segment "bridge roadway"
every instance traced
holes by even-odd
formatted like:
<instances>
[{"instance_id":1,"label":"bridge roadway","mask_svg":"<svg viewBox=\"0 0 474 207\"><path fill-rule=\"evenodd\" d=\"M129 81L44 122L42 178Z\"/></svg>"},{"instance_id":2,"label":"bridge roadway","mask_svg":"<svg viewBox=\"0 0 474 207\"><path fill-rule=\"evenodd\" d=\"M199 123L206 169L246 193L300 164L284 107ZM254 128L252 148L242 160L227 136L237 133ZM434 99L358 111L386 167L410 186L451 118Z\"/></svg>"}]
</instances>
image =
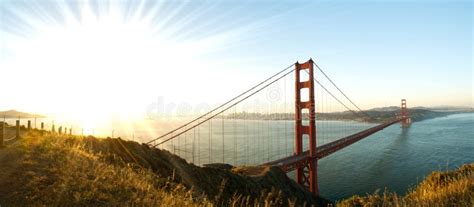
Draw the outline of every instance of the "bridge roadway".
<instances>
[{"instance_id":1,"label":"bridge roadway","mask_svg":"<svg viewBox=\"0 0 474 207\"><path fill-rule=\"evenodd\" d=\"M395 119L391 121L385 122L381 124L365 130L349 136L340 139L323 145L318 147L317 148L315 158L319 159L323 158L354 143L379 131L387 127L404 120L405 118L401 117ZM282 168L285 172L289 172L301 167L305 166L310 159L309 150L299 155L294 155L269 162L262 164L263 165L269 165L278 166Z\"/></svg>"}]
</instances>

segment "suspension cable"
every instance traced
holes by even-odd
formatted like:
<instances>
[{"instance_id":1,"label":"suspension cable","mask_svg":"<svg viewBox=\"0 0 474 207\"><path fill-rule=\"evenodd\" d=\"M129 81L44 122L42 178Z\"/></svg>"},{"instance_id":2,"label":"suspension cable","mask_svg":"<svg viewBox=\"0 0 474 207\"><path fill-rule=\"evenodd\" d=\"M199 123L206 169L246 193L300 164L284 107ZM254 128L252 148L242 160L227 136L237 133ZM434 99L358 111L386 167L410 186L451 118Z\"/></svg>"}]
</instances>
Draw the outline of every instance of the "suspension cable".
<instances>
[{"instance_id":1,"label":"suspension cable","mask_svg":"<svg viewBox=\"0 0 474 207\"><path fill-rule=\"evenodd\" d=\"M164 134L146 143L146 144L150 144L154 141L164 137L172 133L181 129L194 122L210 114L235 100L251 91L260 86L266 82L277 76L290 68L295 64L292 64L275 74L261 82L242 93L233 98L226 102L222 104L202 115L184 124L179 127Z\"/></svg>"},{"instance_id":2,"label":"suspension cable","mask_svg":"<svg viewBox=\"0 0 474 207\"><path fill-rule=\"evenodd\" d=\"M265 85L257 90L253 92L241 99L227 107L221 110L215 114L201 121L187 129L169 138L162 141L157 144L153 145L153 147L159 146L160 145L184 133L185 133L191 129L215 117L231 108L245 100L257 93L261 91L277 81L286 76L295 70L296 69L293 69L285 73L281 76ZM177 130L172 130L175 131Z\"/></svg>"},{"instance_id":3,"label":"suspension cable","mask_svg":"<svg viewBox=\"0 0 474 207\"><path fill-rule=\"evenodd\" d=\"M325 87L317 80L315 79L313 80L319 85L330 95L337 101L342 105L348 110L353 113L357 115L357 112L354 111L348 107L341 101L335 96Z\"/></svg>"},{"instance_id":4,"label":"suspension cable","mask_svg":"<svg viewBox=\"0 0 474 207\"><path fill-rule=\"evenodd\" d=\"M342 105L349 111L355 114L356 115L358 115L358 113L351 109L340 100L325 87L315 78L313 78L316 83L322 87L320 88L322 88L337 101ZM304 71L309 74L309 72L305 70ZM369 118L373 119L373 118L369 116ZM362 113L364 113L363 111Z\"/></svg>"},{"instance_id":5,"label":"suspension cable","mask_svg":"<svg viewBox=\"0 0 474 207\"><path fill-rule=\"evenodd\" d=\"M331 78L329 78L327 74L314 62L313 61L314 66L326 77L339 92L354 106L362 113L367 116L371 119L374 120L374 118L359 108L344 92L333 82Z\"/></svg>"}]
</instances>

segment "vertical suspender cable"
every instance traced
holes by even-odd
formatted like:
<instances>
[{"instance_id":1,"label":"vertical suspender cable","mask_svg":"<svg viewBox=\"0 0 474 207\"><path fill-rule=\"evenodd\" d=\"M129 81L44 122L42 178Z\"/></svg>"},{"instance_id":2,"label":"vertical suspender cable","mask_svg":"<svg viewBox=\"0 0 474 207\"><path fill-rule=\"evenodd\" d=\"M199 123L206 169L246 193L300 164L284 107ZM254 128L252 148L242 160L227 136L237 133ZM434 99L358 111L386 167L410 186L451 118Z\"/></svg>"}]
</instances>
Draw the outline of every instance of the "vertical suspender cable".
<instances>
[{"instance_id":1,"label":"vertical suspender cable","mask_svg":"<svg viewBox=\"0 0 474 207\"><path fill-rule=\"evenodd\" d=\"M196 127L198 128L198 159L199 165L202 165L201 155L200 151L201 152L200 148L201 146L201 140L200 136L201 138L200 128L201 126Z\"/></svg>"},{"instance_id":2,"label":"vertical suspender cable","mask_svg":"<svg viewBox=\"0 0 474 207\"><path fill-rule=\"evenodd\" d=\"M285 128L285 134L284 138L285 142L285 154L287 157L288 153L288 141L289 139L287 131L287 125L288 123L286 113L287 115L287 94L286 89L287 84L286 77L284 79L284 116L285 116L283 120L284 120Z\"/></svg>"},{"instance_id":3,"label":"vertical suspender cable","mask_svg":"<svg viewBox=\"0 0 474 207\"><path fill-rule=\"evenodd\" d=\"M192 161L195 165L195 154L196 138L196 128L194 128L193 131L193 138L192 153Z\"/></svg>"},{"instance_id":4,"label":"vertical suspender cable","mask_svg":"<svg viewBox=\"0 0 474 207\"><path fill-rule=\"evenodd\" d=\"M211 163L212 151L212 120L213 119L209 120L209 148L208 146L209 151L208 156L209 154L209 159L208 163Z\"/></svg>"},{"instance_id":5,"label":"vertical suspender cable","mask_svg":"<svg viewBox=\"0 0 474 207\"><path fill-rule=\"evenodd\" d=\"M224 120L224 114L222 114L222 163L225 163L225 142L224 144L225 136Z\"/></svg>"},{"instance_id":6,"label":"vertical suspender cable","mask_svg":"<svg viewBox=\"0 0 474 207\"><path fill-rule=\"evenodd\" d=\"M182 150L183 150L184 157L183 155L182 159L183 157L186 161L187 160L186 158L188 154L187 149L187 136L186 134L188 133L184 133L184 146Z\"/></svg>"},{"instance_id":7,"label":"vertical suspender cable","mask_svg":"<svg viewBox=\"0 0 474 207\"><path fill-rule=\"evenodd\" d=\"M236 144L237 141L236 136L237 132L236 131L236 108L234 108L234 112L232 122L233 120L233 130L232 128L233 134L233 142L234 144L233 149L234 153L233 151L234 156L233 161L234 159L234 165L237 165L236 158L237 157Z\"/></svg>"}]
</instances>

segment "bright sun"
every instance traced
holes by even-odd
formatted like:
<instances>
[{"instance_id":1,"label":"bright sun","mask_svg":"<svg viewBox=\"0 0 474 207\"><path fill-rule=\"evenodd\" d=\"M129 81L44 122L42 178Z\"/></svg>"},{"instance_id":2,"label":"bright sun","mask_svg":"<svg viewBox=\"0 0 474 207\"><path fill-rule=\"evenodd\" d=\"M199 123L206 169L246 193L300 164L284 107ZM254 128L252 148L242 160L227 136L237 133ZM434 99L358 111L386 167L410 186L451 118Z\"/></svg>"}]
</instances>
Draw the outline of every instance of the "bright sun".
<instances>
[{"instance_id":1,"label":"bright sun","mask_svg":"<svg viewBox=\"0 0 474 207\"><path fill-rule=\"evenodd\" d=\"M121 13L112 9L105 15L97 16L87 6L81 10L81 21L77 20L72 14L65 13L65 21L61 24L47 24L43 22L30 20L39 33L30 38L20 38L8 42L8 46L15 50L15 59L8 63L9 68L14 68L13 75L23 76L25 81L37 83L43 89L48 90L36 95L35 107L37 111L47 111L59 117L65 117L76 120L87 120L94 119L92 125L118 114L122 116L131 116L143 112L143 103L155 99L150 93L159 81L161 85L173 84L171 77L176 76L176 71L169 70L175 63L184 58L191 59L209 46L211 42L192 42L184 40L172 42L164 33L165 29L155 26L151 26L150 20L137 14L133 17L125 19ZM49 99L48 102L40 102L45 98ZM28 74L23 73L28 70Z\"/></svg>"},{"instance_id":2,"label":"bright sun","mask_svg":"<svg viewBox=\"0 0 474 207\"><path fill-rule=\"evenodd\" d=\"M177 13L164 11L161 3L150 7L142 1L132 10L127 10L125 4L115 3L93 6L86 2L72 6L67 3L57 3L58 8L53 9L45 4L31 6L31 11L27 9L13 11L21 24L9 26L9 31L0 30L1 55L0 62L1 75L8 78L2 79L2 85L9 87L14 86L14 90L8 90L2 93L2 100L9 100L1 107L42 114L54 119L56 124L75 125L88 129L93 128L107 128L117 120L126 121L148 121L150 106L162 97L169 110L178 111L177 105L183 103L201 108L202 104L209 106L222 100L220 94L226 94L229 86L238 90L247 88L247 81L251 82L255 75L249 77L246 73L233 69L242 67L233 60L229 60L225 52L257 26L237 26L230 28L226 25L211 24L205 18L198 21L186 15L176 15L189 12L185 9L176 9ZM57 16L51 16L50 9L58 12ZM195 109L185 115L195 115ZM241 65L249 66L244 60ZM214 77L233 77L228 79Z\"/></svg>"}]
</instances>

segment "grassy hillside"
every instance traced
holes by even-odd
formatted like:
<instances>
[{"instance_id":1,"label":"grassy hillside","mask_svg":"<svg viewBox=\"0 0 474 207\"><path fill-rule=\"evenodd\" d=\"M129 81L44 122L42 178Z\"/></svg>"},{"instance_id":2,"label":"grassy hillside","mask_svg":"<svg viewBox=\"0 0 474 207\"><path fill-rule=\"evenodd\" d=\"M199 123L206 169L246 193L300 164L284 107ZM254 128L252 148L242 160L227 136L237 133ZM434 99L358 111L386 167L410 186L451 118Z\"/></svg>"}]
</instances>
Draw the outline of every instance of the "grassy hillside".
<instances>
[{"instance_id":1,"label":"grassy hillside","mask_svg":"<svg viewBox=\"0 0 474 207\"><path fill-rule=\"evenodd\" d=\"M61 206L80 205L92 206L103 205L189 206L198 205L247 205L251 204L272 205L299 205L305 203L315 203L324 204L324 200L315 198L308 192L286 176L280 169L272 167L258 168L250 168L242 167L230 169L222 169L214 167L200 167L189 164L184 160L165 151L151 148L145 145L119 139L99 139L92 137L80 137L46 134L42 137L36 130L27 134L21 139L0 150L0 205L26 206L33 205Z\"/></svg>"},{"instance_id":2,"label":"grassy hillside","mask_svg":"<svg viewBox=\"0 0 474 207\"><path fill-rule=\"evenodd\" d=\"M243 206L253 205L268 206L299 206L310 203L325 206L331 203L326 200L314 197L307 191L290 179L280 169L273 167L234 167L222 164L218 164L207 167L197 167L166 151L150 148L146 145L119 139L99 139L92 137L81 137L49 134L41 135L39 131L23 132L23 138L9 144L4 148L0 148L0 206L29 206L33 205L58 206L98 206L113 205L164 206ZM357 196L338 202L336 206L472 206L474 202L474 163L452 172L434 172L405 196L400 196L393 193L375 194L364 196Z\"/></svg>"},{"instance_id":3,"label":"grassy hillside","mask_svg":"<svg viewBox=\"0 0 474 207\"><path fill-rule=\"evenodd\" d=\"M394 193L385 192L382 194L376 193L362 197L360 196L354 196L348 199L338 202L337 205L342 207L349 206L464 206L469 207L474 206L474 163L460 167L456 171L446 172L434 172L428 176L419 184L413 189L408 192L405 196L400 196Z\"/></svg>"}]
</instances>

